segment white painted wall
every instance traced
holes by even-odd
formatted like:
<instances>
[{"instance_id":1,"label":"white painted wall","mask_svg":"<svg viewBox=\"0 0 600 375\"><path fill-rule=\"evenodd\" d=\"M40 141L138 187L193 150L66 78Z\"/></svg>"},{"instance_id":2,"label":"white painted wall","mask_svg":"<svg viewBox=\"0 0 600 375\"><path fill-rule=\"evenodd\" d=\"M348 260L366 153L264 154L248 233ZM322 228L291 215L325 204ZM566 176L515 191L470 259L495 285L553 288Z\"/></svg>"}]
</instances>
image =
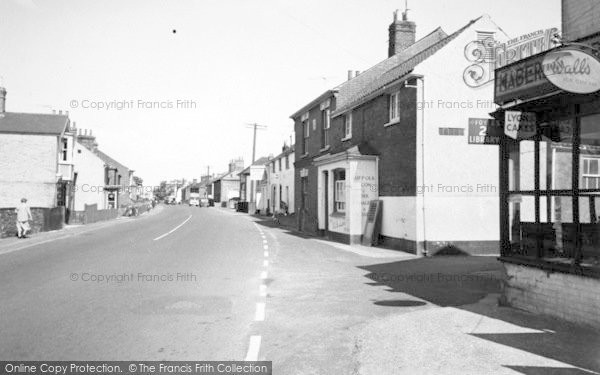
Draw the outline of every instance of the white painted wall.
<instances>
[{"instance_id":1,"label":"white painted wall","mask_svg":"<svg viewBox=\"0 0 600 375\"><path fill-rule=\"evenodd\" d=\"M498 39L502 39L503 35L489 19L485 16L462 34L416 68L414 73L424 75L424 102L419 82L418 100L424 111L418 110L417 165L417 189L419 193L417 197L417 231L419 240L426 236L427 241L466 241L499 240L499 202L498 145L471 145L467 142L468 118L490 118L489 113L495 110L493 103L493 82L478 88L471 88L464 83L463 76L465 68L471 64L464 56L465 46L477 39L476 31L496 30ZM465 128L465 136L439 136L439 127ZM424 130L421 129L423 112L425 117ZM421 146L421 136L424 136L424 150ZM421 209L421 203L425 206L424 214ZM422 169L422 154L425 160Z\"/></svg>"},{"instance_id":2,"label":"white painted wall","mask_svg":"<svg viewBox=\"0 0 600 375\"><path fill-rule=\"evenodd\" d=\"M77 175L77 180L75 186L74 203L73 207L75 211L80 211L84 210L85 204L97 204L98 210L106 208L106 194L103 190L105 183L105 164L103 160L78 142L74 143L74 152L73 156L74 170Z\"/></svg>"},{"instance_id":3,"label":"white painted wall","mask_svg":"<svg viewBox=\"0 0 600 375\"><path fill-rule=\"evenodd\" d=\"M285 169L285 157L281 157L282 169L283 170L279 171L279 162L275 159L275 172L272 171L272 163L267 164L267 170L270 189L269 199L273 200L272 193L273 186L277 186L277 196L274 202L278 212L280 211L279 206L280 208L279 186L282 186L282 200L288 204L289 213L293 213L295 208L294 207L294 168L293 163L295 159L295 154L291 153L289 156L289 168ZM289 198L286 199L286 187L288 188L289 194Z\"/></svg>"}]
</instances>

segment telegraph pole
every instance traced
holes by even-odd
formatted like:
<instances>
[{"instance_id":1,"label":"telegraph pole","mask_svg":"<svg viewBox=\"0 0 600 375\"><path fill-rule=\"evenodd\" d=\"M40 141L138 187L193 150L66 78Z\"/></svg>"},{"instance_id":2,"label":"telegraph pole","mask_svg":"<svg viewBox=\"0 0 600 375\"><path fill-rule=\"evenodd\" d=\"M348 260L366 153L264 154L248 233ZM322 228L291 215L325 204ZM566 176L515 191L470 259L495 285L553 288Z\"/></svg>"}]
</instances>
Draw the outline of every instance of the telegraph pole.
<instances>
[{"instance_id":1,"label":"telegraph pole","mask_svg":"<svg viewBox=\"0 0 600 375\"><path fill-rule=\"evenodd\" d=\"M262 130L266 130L267 126L266 125L262 125L255 123L251 124L246 124L247 129L248 128L253 128L253 144L252 159L252 163L254 163L255 159L256 143L256 139L257 129Z\"/></svg>"}]
</instances>

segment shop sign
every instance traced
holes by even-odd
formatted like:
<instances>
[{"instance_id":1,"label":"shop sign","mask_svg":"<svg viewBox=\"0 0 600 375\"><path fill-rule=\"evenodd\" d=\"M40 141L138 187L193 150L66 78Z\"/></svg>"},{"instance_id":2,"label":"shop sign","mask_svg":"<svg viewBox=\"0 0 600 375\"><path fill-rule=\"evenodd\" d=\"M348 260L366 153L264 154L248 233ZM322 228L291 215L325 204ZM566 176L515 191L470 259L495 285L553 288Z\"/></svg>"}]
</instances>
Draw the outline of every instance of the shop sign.
<instances>
[{"instance_id":1,"label":"shop sign","mask_svg":"<svg viewBox=\"0 0 600 375\"><path fill-rule=\"evenodd\" d=\"M526 139L536 135L536 114L532 112L506 111L505 114L505 118L504 133L509 137L515 139Z\"/></svg>"},{"instance_id":2,"label":"shop sign","mask_svg":"<svg viewBox=\"0 0 600 375\"><path fill-rule=\"evenodd\" d=\"M498 121L493 119L479 118L469 118L468 123L468 144L487 144L496 145L500 144L500 140L503 133L503 125Z\"/></svg>"},{"instance_id":3,"label":"shop sign","mask_svg":"<svg viewBox=\"0 0 600 375\"><path fill-rule=\"evenodd\" d=\"M480 33L477 40L471 42L465 46L464 53L465 57L472 64L465 69L463 73L464 82L471 87L480 87L494 80L494 70L543 52L555 46L554 36L558 33L558 28L550 28L545 30L539 30L525 34L502 43L494 39L494 33Z\"/></svg>"},{"instance_id":4,"label":"shop sign","mask_svg":"<svg viewBox=\"0 0 600 375\"><path fill-rule=\"evenodd\" d=\"M593 56L581 50L575 49L564 49L547 53L543 60L543 70L545 77L557 87L570 93L583 94L588 94L600 90L600 62Z\"/></svg>"},{"instance_id":5,"label":"shop sign","mask_svg":"<svg viewBox=\"0 0 600 375\"><path fill-rule=\"evenodd\" d=\"M556 88L546 77L543 70L543 65L544 55L538 55L527 59L504 67L496 70L495 82L494 99L495 103L500 105L508 101L518 99L522 100L531 98L546 94L556 90Z\"/></svg>"}]
</instances>

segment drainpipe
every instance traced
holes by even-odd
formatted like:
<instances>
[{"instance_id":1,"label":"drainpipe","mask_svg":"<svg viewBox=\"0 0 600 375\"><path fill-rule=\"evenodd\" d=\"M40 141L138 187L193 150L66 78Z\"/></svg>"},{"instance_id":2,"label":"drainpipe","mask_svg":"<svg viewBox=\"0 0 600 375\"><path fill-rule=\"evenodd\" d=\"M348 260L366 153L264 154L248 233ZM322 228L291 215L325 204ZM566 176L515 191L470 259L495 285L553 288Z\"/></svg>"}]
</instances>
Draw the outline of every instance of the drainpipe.
<instances>
[{"instance_id":1,"label":"drainpipe","mask_svg":"<svg viewBox=\"0 0 600 375\"><path fill-rule=\"evenodd\" d=\"M425 141L424 137L425 133L425 87L424 76L415 76L415 78L421 82L421 140L420 138L421 146L421 175L422 197L422 216L423 238L423 249L422 251L424 257L428 255L427 245L426 226L426 210L425 206L426 201L425 199L426 189L424 188L425 184ZM418 89L418 85L416 86L411 86L405 85L405 87L413 87Z\"/></svg>"}]
</instances>

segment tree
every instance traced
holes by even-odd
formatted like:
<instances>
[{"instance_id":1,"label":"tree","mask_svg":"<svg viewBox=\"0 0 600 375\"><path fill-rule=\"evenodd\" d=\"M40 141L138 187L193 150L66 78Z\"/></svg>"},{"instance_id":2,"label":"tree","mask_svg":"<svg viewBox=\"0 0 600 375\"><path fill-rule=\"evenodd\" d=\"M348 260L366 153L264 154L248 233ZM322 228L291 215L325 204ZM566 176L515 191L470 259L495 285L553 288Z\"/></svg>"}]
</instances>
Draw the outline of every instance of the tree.
<instances>
[{"instance_id":1,"label":"tree","mask_svg":"<svg viewBox=\"0 0 600 375\"><path fill-rule=\"evenodd\" d=\"M169 189L167 185L167 181L161 181L159 186L154 189L154 196L159 200L163 200L167 197L172 193L172 189Z\"/></svg>"},{"instance_id":2,"label":"tree","mask_svg":"<svg viewBox=\"0 0 600 375\"><path fill-rule=\"evenodd\" d=\"M137 176L133 176L133 182L135 186L143 186L143 179Z\"/></svg>"}]
</instances>

